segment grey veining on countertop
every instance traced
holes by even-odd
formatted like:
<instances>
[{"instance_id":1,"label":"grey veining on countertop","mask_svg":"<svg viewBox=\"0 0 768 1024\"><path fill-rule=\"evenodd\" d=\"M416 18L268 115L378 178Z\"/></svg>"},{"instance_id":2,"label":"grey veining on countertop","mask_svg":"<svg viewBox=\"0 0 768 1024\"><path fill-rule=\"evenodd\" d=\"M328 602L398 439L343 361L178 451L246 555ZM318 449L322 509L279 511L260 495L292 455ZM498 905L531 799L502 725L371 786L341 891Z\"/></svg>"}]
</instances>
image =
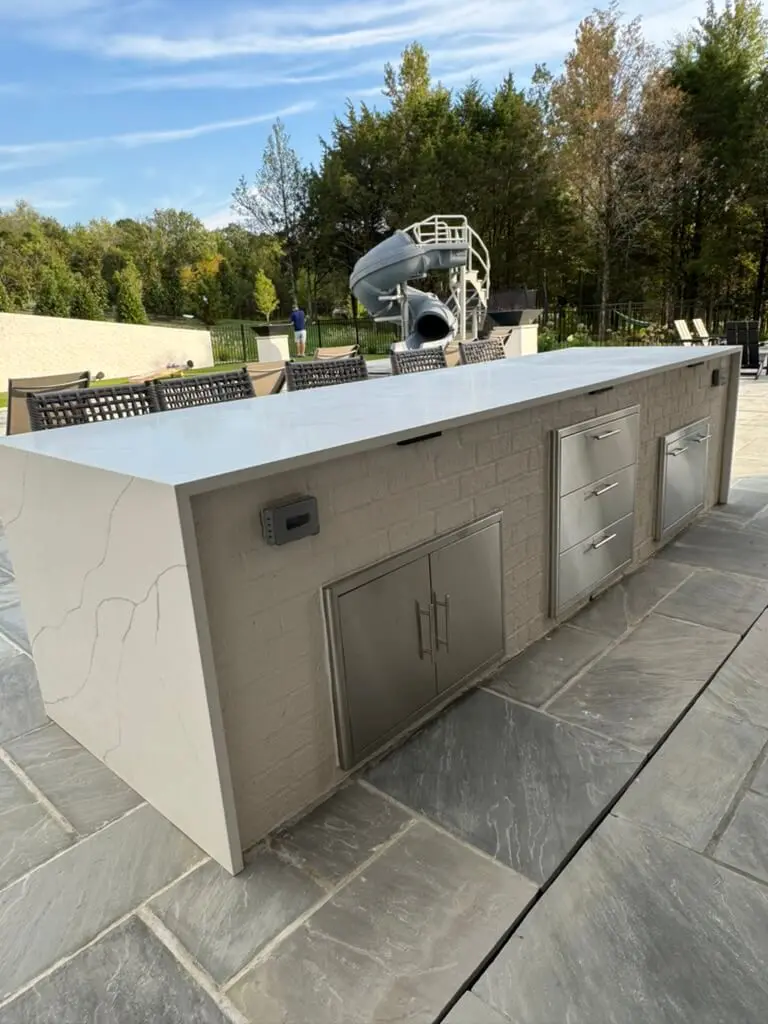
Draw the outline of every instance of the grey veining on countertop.
<instances>
[{"instance_id":1,"label":"grey veining on countertop","mask_svg":"<svg viewBox=\"0 0 768 1024\"><path fill-rule=\"evenodd\" d=\"M335 387L330 395L324 388L16 436L0 443L0 468L8 448L47 455L52 458L177 487L191 493L297 468L396 442L423 433L450 429L476 420L504 414L692 364L719 359L741 350L723 347L703 348L695 352L675 346L573 348L491 363L457 367L433 373L394 376L373 382L358 382Z\"/></svg>"},{"instance_id":2,"label":"grey veining on countertop","mask_svg":"<svg viewBox=\"0 0 768 1024\"><path fill-rule=\"evenodd\" d=\"M643 756L623 746L481 690L461 701L367 772L370 783L538 883L545 882L579 838L635 771Z\"/></svg>"},{"instance_id":3,"label":"grey veining on countertop","mask_svg":"<svg viewBox=\"0 0 768 1024\"><path fill-rule=\"evenodd\" d=\"M681 1024L757 1024L768 1019L768 972L764 966L768 944L768 890L693 852L627 822L609 816L538 903L474 989L479 997L519 1024Z\"/></svg>"}]
</instances>

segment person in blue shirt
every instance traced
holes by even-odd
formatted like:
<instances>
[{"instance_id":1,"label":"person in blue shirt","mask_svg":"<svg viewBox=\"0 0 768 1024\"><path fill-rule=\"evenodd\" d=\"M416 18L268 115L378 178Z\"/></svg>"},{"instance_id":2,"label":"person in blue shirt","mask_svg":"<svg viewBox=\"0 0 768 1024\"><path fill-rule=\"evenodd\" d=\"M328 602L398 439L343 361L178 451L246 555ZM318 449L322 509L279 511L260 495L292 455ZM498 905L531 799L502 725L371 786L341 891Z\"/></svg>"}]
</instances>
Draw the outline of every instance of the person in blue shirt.
<instances>
[{"instance_id":1,"label":"person in blue shirt","mask_svg":"<svg viewBox=\"0 0 768 1024\"><path fill-rule=\"evenodd\" d=\"M306 355L306 319L304 311L294 304L290 318L295 334L296 352L297 356L302 357Z\"/></svg>"}]
</instances>

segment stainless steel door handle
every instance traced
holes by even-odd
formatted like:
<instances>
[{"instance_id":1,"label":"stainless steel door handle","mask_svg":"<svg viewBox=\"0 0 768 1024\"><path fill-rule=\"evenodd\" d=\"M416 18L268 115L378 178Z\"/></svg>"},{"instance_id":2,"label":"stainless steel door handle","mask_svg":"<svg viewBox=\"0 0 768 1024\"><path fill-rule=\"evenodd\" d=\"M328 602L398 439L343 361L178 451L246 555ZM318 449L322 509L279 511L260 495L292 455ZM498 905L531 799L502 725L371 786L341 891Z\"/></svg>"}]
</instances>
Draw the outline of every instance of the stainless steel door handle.
<instances>
[{"instance_id":1,"label":"stainless steel door handle","mask_svg":"<svg viewBox=\"0 0 768 1024\"><path fill-rule=\"evenodd\" d=\"M593 435L593 439L599 441L615 436L621 433L623 431L619 428L602 434Z\"/></svg>"},{"instance_id":2,"label":"stainless steel door handle","mask_svg":"<svg viewBox=\"0 0 768 1024\"><path fill-rule=\"evenodd\" d=\"M593 544L593 549L597 550L608 544L610 542L617 538L617 534L615 533L600 541Z\"/></svg>"},{"instance_id":3,"label":"stainless steel door handle","mask_svg":"<svg viewBox=\"0 0 768 1024\"><path fill-rule=\"evenodd\" d=\"M676 457L682 454L688 450L688 446L683 447L683 448L669 452L669 455Z\"/></svg>"},{"instance_id":4,"label":"stainless steel door handle","mask_svg":"<svg viewBox=\"0 0 768 1024\"><path fill-rule=\"evenodd\" d=\"M422 661L427 656L431 659L434 653L431 645L432 631L432 607L431 605L424 609L421 607L420 603L417 599L415 603L416 607L419 649L419 656ZM422 624L422 619L425 615L427 617L430 642L429 646L425 648Z\"/></svg>"},{"instance_id":5,"label":"stainless steel door handle","mask_svg":"<svg viewBox=\"0 0 768 1024\"><path fill-rule=\"evenodd\" d=\"M438 601L433 593L433 602L435 609L435 633L436 647L438 651L442 645L447 653L449 649L450 608L450 595L446 594L443 601ZM445 633L444 638L440 636L438 623L439 623L437 608L443 608L445 615Z\"/></svg>"},{"instance_id":6,"label":"stainless steel door handle","mask_svg":"<svg viewBox=\"0 0 768 1024\"><path fill-rule=\"evenodd\" d=\"M596 490L592 492L592 496L601 496L611 491L619 486L619 480Z\"/></svg>"},{"instance_id":7,"label":"stainless steel door handle","mask_svg":"<svg viewBox=\"0 0 768 1024\"><path fill-rule=\"evenodd\" d=\"M712 435L709 434L703 437L692 438L691 440L695 443L700 444L711 439Z\"/></svg>"}]
</instances>

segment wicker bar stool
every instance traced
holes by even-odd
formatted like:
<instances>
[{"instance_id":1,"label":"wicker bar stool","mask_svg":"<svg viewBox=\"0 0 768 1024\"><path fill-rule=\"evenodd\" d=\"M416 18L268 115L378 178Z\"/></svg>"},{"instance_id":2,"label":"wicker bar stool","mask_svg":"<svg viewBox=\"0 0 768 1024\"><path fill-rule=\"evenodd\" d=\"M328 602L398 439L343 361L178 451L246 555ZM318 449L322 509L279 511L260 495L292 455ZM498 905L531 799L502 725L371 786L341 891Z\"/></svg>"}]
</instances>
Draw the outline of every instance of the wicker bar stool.
<instances>
[{"instance_id":1,"label":"wicker bar stool","mask_svg":"<svg viewBox=\"0 0 768 1024\"><path fill-rule=\"evenodd\" d=\"M447 368L446 352L442 346L432 348L408 349L398 351L391 351L390 358L393 375L400 375L442 369Z\"/></svg>"},{"instance_id":2,"label":"wicker bar stool","mask_svg":"<svg viewBox=\"0 0 768 1024\"><path fill-rule=\"evenodd\" d=\"M340 359L320 359L304 362L288 362L285 367L288 391L307 390L368 379L367 365L363 356L352 356Z\"/></svg>"}]
</instances>

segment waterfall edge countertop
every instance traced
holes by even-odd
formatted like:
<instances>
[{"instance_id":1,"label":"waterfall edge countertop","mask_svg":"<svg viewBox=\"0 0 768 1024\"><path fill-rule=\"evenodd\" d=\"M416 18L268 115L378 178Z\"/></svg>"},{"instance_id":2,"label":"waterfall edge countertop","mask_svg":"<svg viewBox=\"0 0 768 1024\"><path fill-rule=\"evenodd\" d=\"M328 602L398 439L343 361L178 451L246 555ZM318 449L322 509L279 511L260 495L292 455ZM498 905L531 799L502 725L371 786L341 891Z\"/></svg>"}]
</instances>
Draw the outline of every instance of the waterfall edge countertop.
<instances>
[{"instance_id":1,"label":"waterfall edge countertop","mask_svg":"<svg viewBox=\"0 0 768 1024\"><path fill-rule=\"evenodd\" d=\"M0 441L0 470L3 446L170 486L190 494L273 475L514 411L595 391L674 368L721 358L737 349L720 346L693 348L667 346L571 348L532 356L312 390L15 436Z\"/></svg>"}]
</instances>

